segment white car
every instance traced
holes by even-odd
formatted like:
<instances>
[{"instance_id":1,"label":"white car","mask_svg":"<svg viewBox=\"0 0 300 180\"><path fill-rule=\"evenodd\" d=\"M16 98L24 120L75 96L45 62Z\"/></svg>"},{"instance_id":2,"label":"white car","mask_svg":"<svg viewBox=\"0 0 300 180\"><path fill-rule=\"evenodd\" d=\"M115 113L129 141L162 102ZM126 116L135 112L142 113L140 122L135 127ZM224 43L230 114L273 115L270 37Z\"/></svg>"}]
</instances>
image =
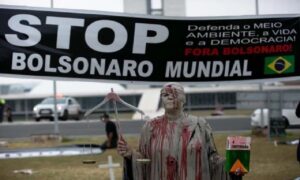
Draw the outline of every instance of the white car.
<instances>
[{"instance_id":1,"label":"white car","mask_svg":"<svg viewBox=\"0 0 300 180\"><path fill-rule=\"evenodd\" d=\"M263 121L261 121L261 109L255 109L251 116L251 126L254 127L266 127L268 126L269 116L269 110L267 109L263 109ZM285 121L287 126L300 126L300 118L296 117L295 110L296 109L282 109L282 116Z\"/></svg>"},{"instance_id":2,"label":"white car","mask_svg":"<svg viewBox=\"0 0 300 180\"><path fill-rule=\"evenodd\" d=\"M80 105L74 98L70 97L58 97L57 99L56 97L57 110L57 114L58 118L62 120L66 120L70 118L75 118L73 119L79 120L81 115L82 110ZM33 109L34 117L36 121L40 121L40 119L50 119L52 122L54 119L54 99L55 98L51 97L45 99L40 103L36 105Z\"/></svg>"}]
</instances>

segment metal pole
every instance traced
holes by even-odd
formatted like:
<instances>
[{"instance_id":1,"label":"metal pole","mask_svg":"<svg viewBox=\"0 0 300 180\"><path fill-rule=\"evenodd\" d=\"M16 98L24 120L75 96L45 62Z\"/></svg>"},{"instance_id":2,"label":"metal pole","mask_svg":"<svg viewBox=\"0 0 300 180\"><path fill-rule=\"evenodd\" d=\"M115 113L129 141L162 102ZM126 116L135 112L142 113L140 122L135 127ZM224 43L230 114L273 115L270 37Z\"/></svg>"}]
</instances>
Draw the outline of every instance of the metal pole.
<instances>
[{"instance_id":1,"label":"metal pole","mask_svg":"<svg viewBox=\"0 0 300 180\"><path fill-rule=\"evenodd\" d=\"M54 4L53 0L51 0L50 3L50 7L53 8L54 6L53 2Z\"/></svg>"},{"instance_id":2,"label":"metal pole","mask_svg":"<svg viewBox=\"0 0 300 180\"><path fill-rule=\"evenodd\" d=\"M151 1L153 0L146 0L147 2L146 1L147 10L147 14L150 15L151 15L152 9L152 2Z\"/></svg>"},{"instance_id":3,"label":"metal pole","mask_svg":"<svg viewBox=\"0 0 300 180\"><path fill-rule=\"evenodd\" d=\"M54 98L53 96L54 100L54 132L55 134L59 134L58 120L57 111L57 102L56 95L57 97L56 88L56 80L53 80L53 89L54 95L53 93Z\"/></svg>"},{"instance_id":4,"label":"metal pole","mask_svg":"<svg viewBox=\"0 0 300 180\"><path fill-rule=\"evenodd\" d=\"M259 0L255 0L255 15L258 16L259 16ZM263 108L261 108L260 119L261 120L260 123L261 126L264 126L264 117ZM263 84L261 83L259 83L259 92L263 93ZM267 100L268 99L264 100L267 101ZM265 104L267 104L266 102Z\"/></svg>"},{"instance_id":5,"label":"metal pole","mask_svg":"<svg viewBox=\"0 0 300 180\"><path fill-rule=\"evenodd\" d=\"M28 103L26 98L25 100L25 120L28 121L28 109L27 106L28 108Z\"/></svg>"},{"instance_id":6,"label":"metal pole","mask_svg":"<svg viewBox=\"0 0 300 180\"><path fill-rule=\"evenodd\" d=\"M116 122L117 126L117 132L119 135L120 137L121 135L120 124L118 114L116 100L113 100L114 109L115 113Z\"/></svg>"},{"instance_id":7,"label":"metal pole","mask_svg":"<svg viewBox=\"0 0 300 180\"><path fill-rule=\"evenodd\" d=\"M259 4L258 0L255 0L255 4L256 16L260 15L259 14Z\"/></svg>"},{"instance_id":8,"label":"metal pole","mask_svg":"<svg viewBox=\"0 0 300 180\"><path fill-rule=\"evenodd\" d=\"M56 100L57 95L56 80L53 80L53 90L54 106L54 132L55 134L59 134L58 118L57 113L57 98ZM51 8L55 7L54 6L54 4L53 0L50 1Z\"/></svg>"},{"instance_id":9,"label":"metal pole","mask_svg":"<svg viewBox=\"0 0 300 180\"><path fill-rule=\"evenodd\" d=\"M160 15L164 16L164 0L161 0L161 4L162 14Z\"/></svg>"}]
</instances>

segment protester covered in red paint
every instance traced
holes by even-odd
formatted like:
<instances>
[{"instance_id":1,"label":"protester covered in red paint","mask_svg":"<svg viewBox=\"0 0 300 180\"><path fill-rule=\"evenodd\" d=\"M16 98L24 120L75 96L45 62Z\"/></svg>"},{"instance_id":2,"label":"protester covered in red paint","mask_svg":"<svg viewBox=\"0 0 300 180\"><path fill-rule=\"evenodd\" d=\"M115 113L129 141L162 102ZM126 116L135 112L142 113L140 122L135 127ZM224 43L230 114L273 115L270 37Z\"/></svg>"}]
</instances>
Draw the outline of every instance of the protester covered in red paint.
<instances>
[{"instance_id":1,"label":"protester covered in red paint","mask_svg":"<svg viewBox=\"0 0 300 180\"><path fill-rule=\"evenodd\" d=\"M224 170L224 166L225 160L218 155L212 135L212 130L206 121L202 118L189 115L184 112L184 105L186 100L183 87L177 83L168 83L161 89L161 97L163 105L165 109L165 114L150 120L145 123L141 135L138 150L134 150L128 146L123 137L118 141L118 153L124 157L124 180L191 180L189 179L198 180L219 180L228 179L228 175Z\"/></svg>"}]
</instances>

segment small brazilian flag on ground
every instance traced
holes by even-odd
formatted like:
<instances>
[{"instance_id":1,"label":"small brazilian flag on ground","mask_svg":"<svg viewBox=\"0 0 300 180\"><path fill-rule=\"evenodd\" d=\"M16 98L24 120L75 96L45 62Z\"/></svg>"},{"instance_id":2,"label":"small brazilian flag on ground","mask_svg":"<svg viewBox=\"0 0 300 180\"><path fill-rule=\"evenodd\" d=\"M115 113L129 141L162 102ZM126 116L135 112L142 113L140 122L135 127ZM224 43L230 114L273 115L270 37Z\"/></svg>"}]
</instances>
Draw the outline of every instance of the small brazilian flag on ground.
<instances>
[{"instance_id":1,"label":"small brazilian flag on ground","mask_svg":"<svg viewBox=\"0 0 300 180\"><path fill-rule=\"evenodd\" d=\"M295 59L293 55L288 55L286 56L278 56L266 57L265 60L264 70L264 74L280 74L293 73L295 70Z\"/></svg>"}]
</instances>

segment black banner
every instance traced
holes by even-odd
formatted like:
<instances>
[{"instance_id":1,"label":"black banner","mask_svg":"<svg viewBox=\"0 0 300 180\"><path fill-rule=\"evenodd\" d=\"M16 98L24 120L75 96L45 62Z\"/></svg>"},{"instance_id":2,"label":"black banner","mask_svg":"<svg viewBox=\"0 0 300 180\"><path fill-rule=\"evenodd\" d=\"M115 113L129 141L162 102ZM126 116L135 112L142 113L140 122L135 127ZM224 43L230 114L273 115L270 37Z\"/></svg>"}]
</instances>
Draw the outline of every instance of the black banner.
<instances>
[{"instance_id":1,"label":"black banner","mask_svg":"<svg viewBox=\"0 0 300 180\"><path fill-rule=\"evenodd\" d=\"M172 81L189 83L202 82L243 81L257 81L269 79L297 79L300 75L300 39L299 35L300 29L300 16L264 17L251 17L219 19L176 18L137 16L118 14L110 14L91 11L78 11L40 8L15 8L0 6L0 73L10 75L20 75L57 78L69 78L99 80L162 83Z\"/></svg>"}]
</instances>

